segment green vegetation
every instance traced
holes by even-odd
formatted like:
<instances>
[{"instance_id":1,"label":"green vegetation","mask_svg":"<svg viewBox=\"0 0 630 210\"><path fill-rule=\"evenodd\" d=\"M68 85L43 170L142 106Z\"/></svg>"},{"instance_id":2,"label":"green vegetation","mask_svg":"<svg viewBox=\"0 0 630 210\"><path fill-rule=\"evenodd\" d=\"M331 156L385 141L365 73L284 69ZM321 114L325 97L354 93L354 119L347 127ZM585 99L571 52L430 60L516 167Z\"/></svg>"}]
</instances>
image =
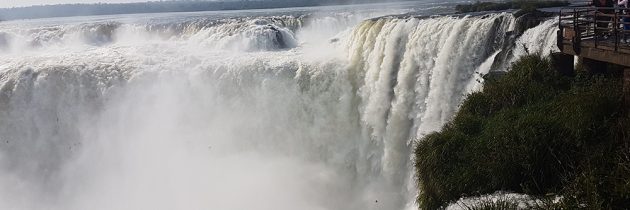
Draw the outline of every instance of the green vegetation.
<instances>
[{"instance_id":1,"label":"green vegetation","mask_svg":"<svg viewBox=\"0 0 630 210\"><path fill-rule=\"evenodd\" d=\"M515 1L497 2L480 2L478 1L472 4L456 5L456 10L460 13L474 12L487 11L493 11L513 9L518 9L526 11L531 11L537 8L558 7L570 5L568 1L561 1L553 0L549 1L541 0L513 0Z\"/></svg>"},{"instance_id":2,"label":"green vegetation","mask_svg":"<svg viewBox=\"0 0 630 210\"><path fill-rule=\"evenodd\" d=\"M463 209L472 210L517 210L518 208L518 203L510 200L507 198L499 198L498 200L486 199L477 200L474 204L469 205L463 204L459 206Z\"/></svg>"},{"instance_id":3,"label":"green vegetation","mask_svg":"<svg viewBox=\"0 0 630 210\"><path fill-rule=\"evenodd\" d=\"M630 206L630 124L623 110L621 80L615 76L589 75L580 70L575 77L562 76L552 66L550 59L531 54L513 64L511 71L500 77L487 78L483 92L472 93L462 105L457 115L439 132L431 134L419 141L415 150L415 165L420 192L418 201L423 209L439 209L461 197L481 195L501 191L524 193L546 199L545 195L551 194L563 196L560 204L554 205L553 209L611 209L615 209Z\"/></svg>"}]
</instances>

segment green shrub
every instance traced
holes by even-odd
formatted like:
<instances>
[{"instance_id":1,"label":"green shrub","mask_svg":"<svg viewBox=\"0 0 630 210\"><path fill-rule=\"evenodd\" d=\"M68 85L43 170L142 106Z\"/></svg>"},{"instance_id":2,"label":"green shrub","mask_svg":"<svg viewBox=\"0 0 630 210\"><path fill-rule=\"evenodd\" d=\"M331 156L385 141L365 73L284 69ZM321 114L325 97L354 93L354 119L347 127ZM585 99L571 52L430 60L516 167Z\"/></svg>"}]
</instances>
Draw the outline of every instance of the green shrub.
<instances>
[{"instance_id":1,"label":"green shrub","mask_svg":"<svg viewBox=\"0 0 630 210\"><path fill-rule=\"evenodd\" d=\"M491 199L481 199L476 201L472 204L463 204L459 206L463 209L472 210L517 210L519 205L518 202L513 201L506 197L502 197L495 200Z\"/></svg>"},{"instance_id":2,"label":"green shrub","mask_svg":"<svg viewBox=\"0 0 630 210\"><path fill-rule=\"evenodd\" d=\"M415 150L415 167L420 191L418 201L423 209L437 209L464 196L473 196L491 193L501 190L536 195L551 193L563 194L563 206L574 207L582 206L615 207L627 205L630 194L630 150L622 146L629 143L627 134L630 129L622 112L620 79L580 74L574 78L561 76L552 66L550 59L531 54L513 64L512 69L499 79L487 80L483 91L471 94L463 104L455 117L439 132L428 135L417 143Z\"/></svg>"}]
</instances>

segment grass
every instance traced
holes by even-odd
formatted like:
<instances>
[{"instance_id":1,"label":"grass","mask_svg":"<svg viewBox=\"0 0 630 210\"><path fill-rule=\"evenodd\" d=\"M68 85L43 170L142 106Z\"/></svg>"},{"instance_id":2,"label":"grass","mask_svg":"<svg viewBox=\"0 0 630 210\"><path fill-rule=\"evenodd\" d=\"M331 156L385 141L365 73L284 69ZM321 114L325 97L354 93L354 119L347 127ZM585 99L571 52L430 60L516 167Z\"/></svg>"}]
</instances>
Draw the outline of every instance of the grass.
<instances>
[{"instance_id":1,"label":"grass","mask_svg":"<svg viewBox=\"0 0 630 210\"><path fill-rule=\"evenodd\" d=\"M569 5L569 1L562 1L554 0L550 1L540 0L512 0L514 1L498 2L482 2L478 1L472 4L455 5L457 12L462 13L474 12L487 11L495 11L513 9L530 10L538 8L555 7L565 6Z\"/></svg>"},{"instance_id":2,"label":"grass","mask_svg":"<svg viewBox=\"0 0 630 210\"><path fill-rule=\"evenodd\" d=\"M622 110L621 80L617 78L579 73L574 77L562 76L554 69L550 59L531 54L517 61L509 72L500 78L488 78L483 91L469 95L457 114L440 132L433 133L418 141L415 151L415 165L419 188L418 202L423 209L438 209L462 197L482 195L500 191L515 192L542 196L551 193L563 196L562 209L585 207L592 209L622 208L630 205L630 168L629 123Z\"/></svg>"}]
</instances>

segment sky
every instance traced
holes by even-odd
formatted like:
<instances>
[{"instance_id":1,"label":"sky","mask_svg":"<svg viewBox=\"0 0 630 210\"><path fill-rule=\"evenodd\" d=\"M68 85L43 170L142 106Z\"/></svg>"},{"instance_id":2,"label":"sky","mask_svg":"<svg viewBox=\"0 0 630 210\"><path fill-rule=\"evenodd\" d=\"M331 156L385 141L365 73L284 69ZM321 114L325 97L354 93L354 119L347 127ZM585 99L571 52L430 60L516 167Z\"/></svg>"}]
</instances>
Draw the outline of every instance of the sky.
<instances>
[{"instance_id":1,"label":"sky","mask_svg":"<svg viewBox=\"0 0 630 210\"><path fill-rule=\"evenodd\" d=\"M23 6L41 5L46 4L56 4L77 3L113 3L136 2L143 2L148 0L0 0L0 8L20 7Z\"/></svg>"}]
</instances>

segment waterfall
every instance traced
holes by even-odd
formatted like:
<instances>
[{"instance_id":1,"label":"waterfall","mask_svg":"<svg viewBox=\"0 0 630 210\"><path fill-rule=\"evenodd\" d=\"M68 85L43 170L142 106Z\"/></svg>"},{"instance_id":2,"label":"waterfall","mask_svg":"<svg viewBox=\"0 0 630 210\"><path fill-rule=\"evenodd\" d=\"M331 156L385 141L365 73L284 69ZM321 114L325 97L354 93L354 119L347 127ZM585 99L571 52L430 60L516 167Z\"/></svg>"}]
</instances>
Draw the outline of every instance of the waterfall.
<instances>
[{"instance_id":1,"label":"waterfall","mask_svg":"<svg viewBox=\"0 0 630 210\"><path fill-rule=\"evenodd\" d=\"M511 29L513 18L508 14L496 14L482 17L448 17L419 19L415 18L402 19L394 18L383 18L364 22L355 28L347 44L351 69L356 76L357 95L360 99L359 108L361 122L366 136L373 141L381 152L376 169L388 185L398 190L401 195L413 195L410 155L413 141L431 132L436 131L449 120L467 93L466 86L470 83L475 83L475 70L488 57L502 46L506 32Z\"/></svg>"},{"instance_id":2,"label":"waterfall","mask_svg":"<svg viewBox=\"0 0 630 210\"><path fill-rule=\"evenodd\" d=\"M553 18L543 22L536 26L524 32L522 36L516 41L514 50L513 54L513 60L521 56L528 54L533 54L537 53L543 55L548 55L552 52L558 52L557 42L558 18Z\"/></svg>"},{"instance_id":3,"label":"waterfall","mask_svg":"<svg viewBox=\"0 0 630 210\"><path fill-rule=\"evenodd\" d=\"M515 20L510 13L478 16L402 17L359 18L284 16L217 18L130 23L119 21L92 23L31 25L27 27L7 24L0 26L0 190L0 209L223 209L414 209L415 190L411 156L414 141L438 129L452 117L468 93L478 89L480 74L487 73L506 40L506 33L513 30ZM524 33L534 46L541 36L549 35L552 26ZM335 27L322 27L333 22Z\"/></svg>"}]
</instances>

